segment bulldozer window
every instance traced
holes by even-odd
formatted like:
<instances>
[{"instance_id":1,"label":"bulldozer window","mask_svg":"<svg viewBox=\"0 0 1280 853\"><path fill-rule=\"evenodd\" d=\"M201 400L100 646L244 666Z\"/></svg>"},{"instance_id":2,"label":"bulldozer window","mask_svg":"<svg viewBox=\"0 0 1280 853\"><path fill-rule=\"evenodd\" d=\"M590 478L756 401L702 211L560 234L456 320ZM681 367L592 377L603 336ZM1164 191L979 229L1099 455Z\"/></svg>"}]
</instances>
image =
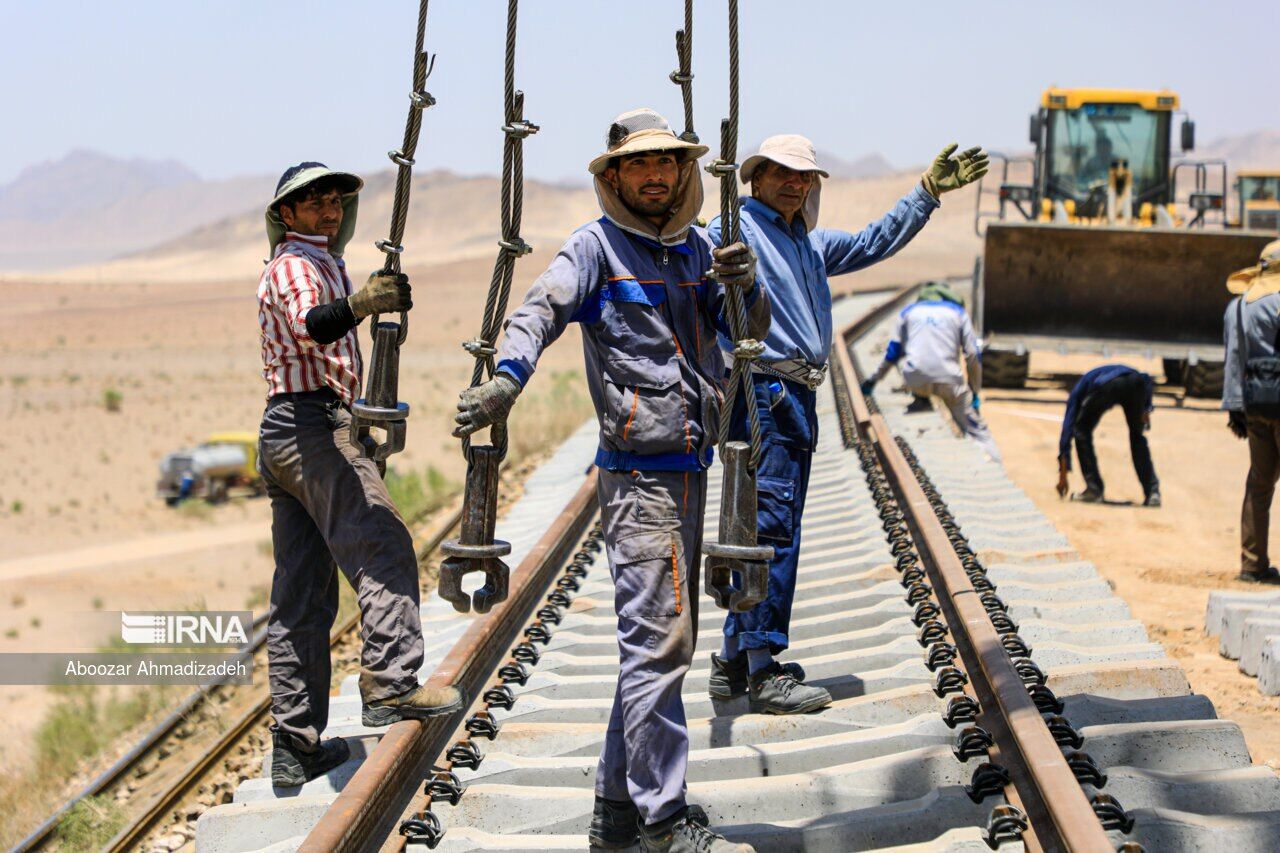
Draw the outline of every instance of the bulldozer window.
<instances>
[{"instance_id":1,"label":"bulldozer window","mask_svg":"<svg viewBox=\"0 0 1280 853\"><path fill-rule=\"evenodd\" d=\"M1134 104L1085 104L1078 110L1049 110L1046 169L1047 196L1054 199L1073 199L1082 211L1099 206L1105 197L1110 166L1121 161L1126 161L1133 178L1133 198L1135 209L1143 201L1162 202L1167 199L1170 113L1146 110Z\"/></svg>"}]
</instances>

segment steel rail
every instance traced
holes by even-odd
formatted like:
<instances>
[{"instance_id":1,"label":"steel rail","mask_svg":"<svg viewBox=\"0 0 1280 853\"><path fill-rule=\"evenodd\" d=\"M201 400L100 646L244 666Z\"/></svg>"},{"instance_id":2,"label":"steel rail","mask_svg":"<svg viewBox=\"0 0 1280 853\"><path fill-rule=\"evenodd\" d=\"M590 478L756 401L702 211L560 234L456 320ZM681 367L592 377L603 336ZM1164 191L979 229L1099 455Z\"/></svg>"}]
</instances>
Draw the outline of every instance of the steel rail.
<instances>
[{"instance_id":1,"label":"steel rail","mask_svg":"<svg viewBox=\"0 0 1280 853\"><path fill-rule=\"evenodd\" d=\"M835 364L860 438L872 444L906 518L980 707L979 720L997 743L992 753L1009 772L1010 783L1005 797L1027 815L1030 830L1022 838L1029 850L1082 852L1114 849L1101 823L1018 674L947 535L882 415L871 410L859 389L859 375L849 350L853 341L913 294L909 288L840 331Z\"/></svg>"},{"instance_id":2,"label":"steel rail","mask_svg":"<svg viewBox=\"0 0 1280 853\"><path fill-rule=\"evenodd\" d=\"M406 806L410 804L428 768L448 746L449 740L467 711L465 707L457 713L424 721L408 720L392 725L300 846L300 853L367 850L404 840L392 832ZM468 697L474 697L506 655L507 649L596 512L596 472L593 468L573 498L512 573L509 598L483 616L477 618L444 658L427 684L457 686Z\"/></svg>"},{"instance_id":3,"label":"steel rail","mask_svg":"<svg viewBox=\"0 0 1280 853\"><path fill-rule=\"evenodd\" d=\"M62 818L83 800L95 796L114 784L154 750L156 745L176 729L196 707L206 701L215 689L226 685L220 681L194 690L172 711L151 729L123 755L106 768L48 817L13 848L14 853L22 853L42 847ZM240 660L257 652L265 641L265 624L267 617L264 613L255 619L252 626L252 639L234 659Z\"/></svg>"},{"instance_id":4,"label":"steel rail","mask_svg":"<svg viewBox=\"0 0 1280 853\"><path fill-rule=\"evenodd\" d=\"M122 851L134 848L166 813L184 797L201 778L242 738L270 712L270 696L266 695L238 717L208 750L187 764L172 785L158 795L147 807L144 813L134 819L118 833L103 849L113 851ZM457 526L462 518L460 503L446 515L432 530L423 546L418 552L419 563L435 550ZM355 631L359 624L359 614L357 610L330 633L330 648ZM107 781L100 790L119 780L127 768L122 768L115 778ZM156 745L163 737L149 738L146 753ZM56 817L38 844L43 844L56 824ZM261 645L255 644L253 652L260 650ZM265 643L265 631L260 642Z\"/></svg>"}]
</instances>

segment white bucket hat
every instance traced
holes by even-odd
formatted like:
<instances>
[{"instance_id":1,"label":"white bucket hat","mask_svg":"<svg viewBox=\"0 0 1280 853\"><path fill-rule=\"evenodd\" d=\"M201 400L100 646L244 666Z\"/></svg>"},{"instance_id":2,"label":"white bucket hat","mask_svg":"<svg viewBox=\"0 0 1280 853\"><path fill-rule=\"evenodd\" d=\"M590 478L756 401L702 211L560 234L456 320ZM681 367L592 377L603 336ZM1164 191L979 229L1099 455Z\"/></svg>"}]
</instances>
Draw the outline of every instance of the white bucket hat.
<instances>
[{"instance_id":1,"label":"white bucket hat","mask_svg":"<svg viewBox=\"0 0 1280 853\"><path fill-rule=\"evenodd\" d=\"M829 178L829 173L818 165L813 144L807 137L794 134L783 134L766 138L756 153L745 160L739 170L742 183L749 183L756 169L766 160L773 161L796 171L812 172L821 178ZM817 179L811 189L804 205L800 212L807 230L812 231L817 225L820 202L821 181Z\"/></svg>"}]
</instances>

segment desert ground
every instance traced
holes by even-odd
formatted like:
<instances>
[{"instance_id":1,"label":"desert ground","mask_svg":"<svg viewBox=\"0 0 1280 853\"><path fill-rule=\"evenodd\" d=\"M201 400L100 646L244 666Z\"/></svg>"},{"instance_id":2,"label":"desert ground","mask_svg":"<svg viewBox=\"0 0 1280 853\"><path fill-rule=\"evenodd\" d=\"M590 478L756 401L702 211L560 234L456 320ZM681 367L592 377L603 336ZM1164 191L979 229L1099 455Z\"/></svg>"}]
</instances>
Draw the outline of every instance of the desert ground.
<instances>
[{"instance_id":1,"label":"desert ground","mask_svg":"<svg viewBox=\"0 0 1280 853\"><path fill-rule=\"evenodd\" d=\"M1239 570L1239 515L1248 463L1248 448L1226 430L1226 417L1212 400L1183 399L1181 387L1157 385L1151 432L1147 433L1162 490L1163 506L1155 510L1140 506L1143 495L1130 460L1127 427L1118 408L1104 417L1094 438L1108 499L1131 505L1099 505L1060 500L1055 491L1058 440L1067 393L1076 376L1104 362L1101 358L1036 353L1032 359L1033 380L1028 390L987 390L982 409L1002 451L1006 470L1088 561L1092 561L1158 641L1185 668L1194 691L1211 697L1220 716L1241 724L1255 762L1280 768L1280 700L1259 694L1256 680L1239 672L1236 662L1218 656L1218 640L1203 636L1204 614L1209 591L1216 589L1258 590L1234 579ZM1159 360L1125 359L1126 363L1160 378ZM1072 471L1072 491L1085 488L1077 469ZM1273 516L1272 537L1279 527Z\"/></svg>"}]
</instances>

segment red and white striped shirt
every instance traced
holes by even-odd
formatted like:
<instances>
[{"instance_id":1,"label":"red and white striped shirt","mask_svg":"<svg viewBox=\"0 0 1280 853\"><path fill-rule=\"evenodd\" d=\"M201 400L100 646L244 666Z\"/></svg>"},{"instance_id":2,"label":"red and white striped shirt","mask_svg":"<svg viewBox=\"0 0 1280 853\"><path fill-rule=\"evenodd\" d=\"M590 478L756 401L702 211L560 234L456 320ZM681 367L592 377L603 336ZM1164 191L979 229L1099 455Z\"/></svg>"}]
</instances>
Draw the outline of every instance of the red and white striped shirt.
<instances>
[{"instance_id":1,"label":"red and white striped shirt","mask_svg":"<svg viewBox=\"0 0 1280 853\"><path fill-rule=\"evenodd\" d=\"M263 273L258 288L259 315L262 343L263 375L268 385L267 396L331 388L349 404L360 394L362 364L356 327L336 341L324 345L316 344L308 333L304 317L311 308L352 294L353 290L342 259L333 257L327 250L328 238L287 232Z\"/></svg>"}]
</instances>

